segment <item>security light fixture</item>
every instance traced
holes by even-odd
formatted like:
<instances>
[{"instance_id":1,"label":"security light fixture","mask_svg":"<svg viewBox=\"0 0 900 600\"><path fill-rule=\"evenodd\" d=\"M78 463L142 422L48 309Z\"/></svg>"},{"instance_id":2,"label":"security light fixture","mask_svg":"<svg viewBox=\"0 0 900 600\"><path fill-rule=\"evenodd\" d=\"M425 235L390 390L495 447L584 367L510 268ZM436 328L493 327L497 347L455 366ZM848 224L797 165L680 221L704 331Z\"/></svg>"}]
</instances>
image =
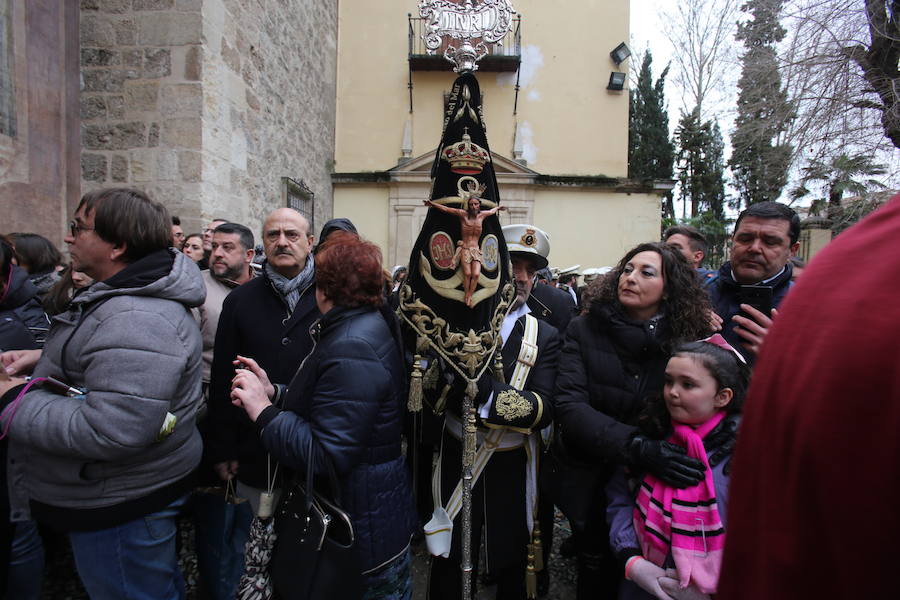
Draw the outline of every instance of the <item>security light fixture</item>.
<instances>
[{"instance_id":1,"label":"security light fixture","mask_svg":"<svg viewBox=\"0 0 900 600\"><path fill-rule=\"evenodd\" d=\"M626 78L626 73L622 72L612 71L609 80L606 90L620 91L624 89Z\"/></svg>"},{"instance_id":2,"label":"security light fixture","mask_svg":"<svg viewBox=\"0 0 900 600\"><path fill-rule=\"evenodd\" d=\"M612 59L616 65L620 65L624 61L631 55L631 51L623 41L611 51L610 55Z\"/></svg>"}]
</instances>

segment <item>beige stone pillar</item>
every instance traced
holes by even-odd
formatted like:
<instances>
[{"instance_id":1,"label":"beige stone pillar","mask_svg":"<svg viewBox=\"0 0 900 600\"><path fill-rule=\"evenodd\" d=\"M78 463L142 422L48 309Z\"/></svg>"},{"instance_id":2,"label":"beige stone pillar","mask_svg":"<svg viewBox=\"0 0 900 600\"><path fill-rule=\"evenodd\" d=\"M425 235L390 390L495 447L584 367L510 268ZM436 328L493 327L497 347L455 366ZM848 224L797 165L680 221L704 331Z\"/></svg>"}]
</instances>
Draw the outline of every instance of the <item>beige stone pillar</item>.
<instances>
[{"instance_id":1,"label":"beige stone pillar","mask_svg":"<svg viewBox=\"0 0 900 600\"><path fill-rule=\"evenodd\" d=\"M802 258L807 261L811 260L814 256L832 240L831 221L825 218L819 217L810 217L801 221L801 247L798 255Z\"/></svg>"}]
</instances>

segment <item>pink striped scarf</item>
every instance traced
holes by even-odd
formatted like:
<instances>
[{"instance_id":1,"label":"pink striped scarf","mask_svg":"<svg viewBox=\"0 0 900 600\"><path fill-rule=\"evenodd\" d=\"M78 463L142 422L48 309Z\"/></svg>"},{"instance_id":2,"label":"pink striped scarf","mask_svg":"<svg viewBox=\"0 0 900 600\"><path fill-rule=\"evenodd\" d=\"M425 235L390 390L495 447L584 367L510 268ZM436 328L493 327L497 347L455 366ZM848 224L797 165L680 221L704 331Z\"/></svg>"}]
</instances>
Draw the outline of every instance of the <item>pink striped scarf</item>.
<instances>
[{"instance_id":1,"label":"pink striped scarf","mask_svg":"<svg viewBox=\"0 0 900 600\"><path fill-rule=\"evenodd\" d=\"M637 496L633 519L635 528L644 558L662 567L671 550L681 586L686 587L693 582L703 593L715 593L719 575L725 536L717 505L713 478L702 439L725 418L725 412L719 412L696 429L673 421L674 432L667 441L686 448L688 456L702 461L706 468L704 481L685 489L672 488L649 473L644 477Z\"/></svg>"}]
</instances>

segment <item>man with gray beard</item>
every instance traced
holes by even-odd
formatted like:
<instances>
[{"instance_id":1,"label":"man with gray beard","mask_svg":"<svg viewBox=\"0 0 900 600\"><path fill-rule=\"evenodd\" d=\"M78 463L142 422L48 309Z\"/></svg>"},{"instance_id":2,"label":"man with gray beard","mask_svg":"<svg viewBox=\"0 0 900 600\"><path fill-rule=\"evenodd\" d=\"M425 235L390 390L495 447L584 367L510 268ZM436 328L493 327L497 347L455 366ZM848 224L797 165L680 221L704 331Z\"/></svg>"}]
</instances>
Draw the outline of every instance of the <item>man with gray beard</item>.
<instances>
[{"instance_id":1,"label":"man with gray beard","mask_svg":"<svg viewBox=\"0 0 900 600\"><path fill-rule=\"evenodd\" d=\"M291 208L279 208L269 214L264 223L262 233L265 257L260 274L232 290L224 300L218 322L210 379L208 409L204 435L204 460L212 465L218 479L235 483L237 495L248 500L253 514L260 516L270 515L280 495L282 470L264 449L255 426L242 409L231 404L230 391L236 367L243 366L238 357L252 357L268 375L276 390L274 404L279 404L282 393L313 344L309 331L314 321L320 317L315 298L314 259L311 250L314 241L309 222L302 214ZM210 269L215 277L227 277L232 264L238 269L240 262L226 259L223 245L229 237L218 237L219 248L211 252ZM241 568L223 575L220 598L233 598L241 574ZM249 520L235 525L234 538L249 535ZM241 269L249 270L251 241L243 255L247 262Z\"/></svg>"}]
</instances>

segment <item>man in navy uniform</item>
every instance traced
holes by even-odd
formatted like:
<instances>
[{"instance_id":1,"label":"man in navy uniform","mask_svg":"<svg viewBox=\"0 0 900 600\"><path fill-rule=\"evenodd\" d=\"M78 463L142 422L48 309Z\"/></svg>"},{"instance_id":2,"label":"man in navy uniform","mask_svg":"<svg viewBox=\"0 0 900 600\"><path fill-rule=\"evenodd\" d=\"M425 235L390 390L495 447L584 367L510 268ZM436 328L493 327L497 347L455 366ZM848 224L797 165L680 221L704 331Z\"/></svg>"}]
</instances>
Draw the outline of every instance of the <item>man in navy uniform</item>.
<instances>
[{"instance_id":1,"label":"man in navy uniform","mask_svg":"<svg viewBox=\"0 0 900 600\"><path fill-rule=\"evenodd\" d=\"M472 515L472 561L477 566L482 525L485 529L485 544L490 572L497 584L497 599L520 599L526 596L526 574L535 566L529 558L529 545L536 542L536 526L538 522L537 459L541 447L540 432L551 423L553 416L553 397L560 344L557 329L532 315L528 300L534 286L536 270L546 266L550 243L545 233L530 225L514 225L503 228L512 263L516 296L501 328L504 382L488 374L479 383L477 453L486 453L486 464L473 484ZM459 505L458 497L461 486L461 425L458 407L451 402L447 412L439 473L441 501L435 512L445 509L454 522L451 547L447 558L436 556L432 562L429 598L457 599L461 596L460 562L461 553L460 516L452 507ZM553 523L540 523L540 531L550 531Z\"/></svg>"}]
</instances>

